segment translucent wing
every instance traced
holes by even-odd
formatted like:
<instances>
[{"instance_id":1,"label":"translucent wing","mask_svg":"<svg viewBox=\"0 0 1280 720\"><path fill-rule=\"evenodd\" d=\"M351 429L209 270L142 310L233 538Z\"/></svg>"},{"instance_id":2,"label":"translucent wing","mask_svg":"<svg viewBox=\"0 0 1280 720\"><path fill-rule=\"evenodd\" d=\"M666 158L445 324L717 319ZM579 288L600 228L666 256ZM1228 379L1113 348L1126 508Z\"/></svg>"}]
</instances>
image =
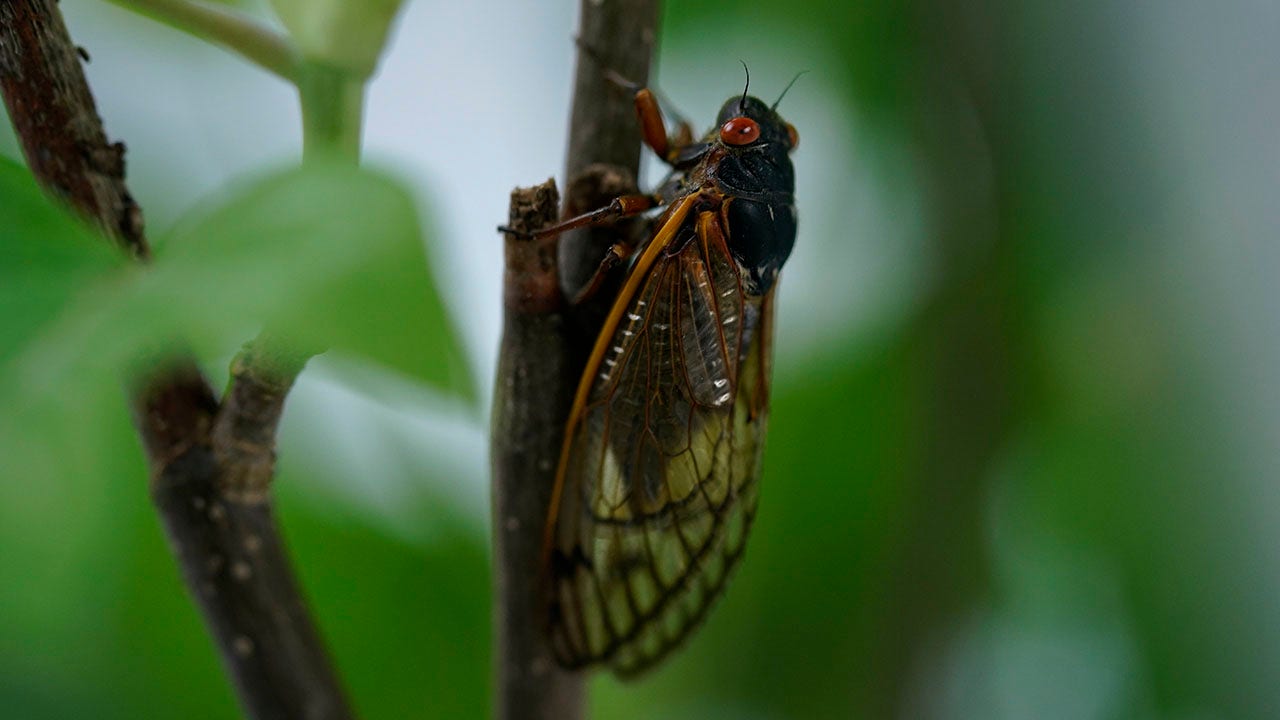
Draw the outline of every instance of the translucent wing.
<instances>
[{"instance_id":1,"label":"translucent wing","mask_svg":"<svg viewBox=\"0 0 1280 720\"><path fill-rule=\"evenodd\" d=\"M550 640L559 659L569 667L608 662L619 675L638 673L660 659L696 626L722 589L742 550L755 511L766 415L772 296L747 296L714 212L689 218L687 205L650 244L623 290L589 364L569 424L558 476L559 492L548 533Z\"/></svg>"}]
</instances>

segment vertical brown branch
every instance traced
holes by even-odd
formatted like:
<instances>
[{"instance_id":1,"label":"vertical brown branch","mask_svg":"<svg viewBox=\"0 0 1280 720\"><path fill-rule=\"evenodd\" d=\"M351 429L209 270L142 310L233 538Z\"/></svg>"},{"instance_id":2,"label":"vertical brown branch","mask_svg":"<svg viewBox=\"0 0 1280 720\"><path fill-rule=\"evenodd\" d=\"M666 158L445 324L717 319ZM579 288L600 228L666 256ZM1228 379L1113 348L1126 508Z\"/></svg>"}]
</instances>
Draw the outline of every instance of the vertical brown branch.
<instances>
[{"instance_id":1,"label":"vertical brown branch","mask_svg":"<svg viewBox=\"0 0 1280 720\"><path fill-rule=\"evenodd\" d=\"M607 70L641 85L647 85L656 42L661 3L656 0L620 0L602 3L585 0L580 1L580 24L567 156L565 166L567 213L585 212L622 193L633 191L641 150L641 135L631 93L608 79ZM577 291L593 273L610 245L617 239L615 232L585 230L568 233L562 238L559 262L562 285L569 294ZM593 167L600 180L583 182L584 172Z\"/></svg>"},{"instance_id":2,"label":"vertical brown branch","mask_svg":"<svg viewBox=\"0 0 1280 720\"><path fill-rule=\"evenodd\" d=\"M539 604L543 533L566 419L582 363L582 338L576 337L566 316L562 288L575 291L594 271L614 237L611 230L601 234L589 231L543 242L512 234L506 236L506 276L504 282L504 330L495 390L492 437L496 680L495 717L500 719L575 720L583 714L583 676L559 669L549 651ZM581 0L578 56L566 170L569 212L594 207L633 187L640 159L640 136L630 93L607 80L608 69L641 84L647 82L656 35L659 3L654 0L629 0L603 3ZM559 211L554 182L516 191L512 194L509 227L526 233L556 221Z\"/></svg>"},{"instance_id":3,"label":"vertical brown branch","mask_svg":"<svg viewBox=\"0 0 1280 720\"><path fill-rule=\"evenodd\" d=\"M197 601L247 713L254 718L343 719L352 716L292 572L267 491L274 468L276 430L286 394L304 360L259 343L244 354L234 369L227 400L221 404L190 356L155 363L144 380L131 389L133 409L152 476L152 496L189 589ZM124 184L124 144L109 144L73 44L54 0L5 0L0 3L0 90L31 170L40 185L140 259L148 255L141 214Z\"/></svg>"},{"instance_id":4,"label":"vertical brown branch","mask_svg":"<svg viewBox=\"0 0 1280 720\"><path fill-rule=\"evenodd\" d=\"M568 358L565 320L555 264L555 238L540 241L508 234L505 243L506 268L504 302L504 328L495 389L492 432L495 662L497 689L494 716L501 719L572 720L582 716L583 677L558 668L546 644L540 604L541 550L545 517L551 498L555 469L575 380ZM554 222L558 214L558 197L553 181L512 192L509 224L513 230L531 232Z\"/></svg>"}]
</instances>

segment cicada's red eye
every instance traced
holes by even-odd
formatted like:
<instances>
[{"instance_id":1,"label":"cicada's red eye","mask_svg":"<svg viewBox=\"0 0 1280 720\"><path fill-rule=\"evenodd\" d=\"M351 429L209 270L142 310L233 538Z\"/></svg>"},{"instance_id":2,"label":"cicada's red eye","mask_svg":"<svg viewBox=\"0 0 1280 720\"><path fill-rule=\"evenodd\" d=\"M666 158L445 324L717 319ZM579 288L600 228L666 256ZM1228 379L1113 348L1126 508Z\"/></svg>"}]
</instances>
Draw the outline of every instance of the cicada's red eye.
<instances>
[{"instance_id":1,"label":"cicada's red eye","mask_svg":"<svg viewBox=\"0 0 1280 720\"><path fill-rule=\"evenodd\" d=\"M760 134L759 125L752 119L740 116L729 120L720 128L720 138L725 144L737 146L749 144L758 139Z\"/></svg>"},{"instance_id":2,"label":"cicada's red eye","mask_svg":"<svg viewBox=\"0 0 1280 720\"><path fill-rule=\"evenodd\" d=\"M787 122L786 127L788 134L791 147L793 151L798 147L799 141L799 137L798 132L793 125Z\"/></svg>"}]
</instances>

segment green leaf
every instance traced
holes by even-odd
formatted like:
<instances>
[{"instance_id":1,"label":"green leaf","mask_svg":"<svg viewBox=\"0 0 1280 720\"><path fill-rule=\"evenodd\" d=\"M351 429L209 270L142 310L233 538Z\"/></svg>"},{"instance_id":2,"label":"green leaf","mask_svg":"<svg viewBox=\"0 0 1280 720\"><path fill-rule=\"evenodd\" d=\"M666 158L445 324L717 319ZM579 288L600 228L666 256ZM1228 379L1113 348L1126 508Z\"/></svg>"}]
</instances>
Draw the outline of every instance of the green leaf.
<instances>
[{"instance_id":1,"label":"green leaf","mask_svg":"<svg viewBox=\"0 0 1280 720\"><path fill-rule=\"evenodd\" d=\"M310 61L346 69L362 77L370 75L375 68L386 41L387 34L403 0L270 0L272 5L303 57Z\"/></svg>"},{"instance_id":2,"label":"green leaf","mask_svg":"<svg viewBox=\"0 0 1280 720\"><path fill-rule=\"evenodd\" d=\"M248 339L260 326L309 350L333 349L378 363L432 385L470 397L472 388L463 355L427 267L418 215L410 196L399 184L382 175L349 167L312 165L266 178L238 191L220 207L176 231L158 252L154 269L143 278L135 308L147 326L169 326L199 348L218 351Z\"/></svg>"},{"instance_id":3,"label":"green leaf","mask_svg":"<svg viewBox=\"0 0 1280 720\"><path fill-rule=\"evenodd\" d=\"M80 308L86 293L120 276L125 255L46 196L25 167L0 157L0 460L7 482L0 483L0 547L25 547L21 552L1 553L0 576L25 578L0 598L1 636L18 638L17 632L47 639L84 640L92 632L90 618L78 613L74 597L103 579L82 567L111 544L105 496L114 489L106 478L135 477L137 493L145 493L145 471L119 473L122 463L138 462L137 442L130 430L118 376L104 376L88 332L58 346L59 365L78 372L52 373L58 383L29 383L49 347L47 336ZM57 678L77 657L43 655L24 666ZM58 518L58 540L50 544L31 541L48 529L49 518ZM46 593L54 585L68 593Z\"/></svg>"},{"instance_id":4,"label":"green leaf","mask_svg":"<svg viewBox=\"0 0 1280 720\"><path fill-rule=\"evenodd\" d=\"M138 464L137 442L119 430L127 425L123 386L127 372L171 342L188 341L197 349L224 355L263 327L310 348L331 347L469 397L473 391L458 344L427 269L416 210L405 190L386 177L353 169L313 167L277 175L245 187L216 209L173 234L150 266L124 265L109 246L44 199L23 169L0 162L0 219L6 232L0 247L0 320L4 355L0 357L0 457L13 484L5 507L28 507L35 501L56 507L62 491L84 502L112 485L107 480L139 473L118 473L121 457ZM13 516L0 525L19 528Z\"/></svg>"},{"instance_id":5,"label":"green leaf","mask_svg":"<svg viewBox=\"0 0 1280 720\"><path fill-rule=\"evenodd\" d=\"M490 617L489 579L484 538L456 523L441 510L452 505L428 492L405 500L420 511L423 522L440 525L437 537L418 546L387 536L355 517L344 516L340 507L317 515L300 496L308 492L309 478L287 475L280 481L282 525L289 529L289 541L298 559L300 576L309 597L324 599L315 603L315 612L344 681L350 688L360 716L370 718L485 718L489 715ZM429 714L417 710L430 702ZM350 581L355 576L362 578L358 586Z\"/></svg>"},{"instance_id":6,"label":"green leaf","mask_svg":"<svg viewBox=\"0 0 1280 720\"><path fill-rule=\"evenodd\" d=\"M185 342L200 355L224 356L265 328L281 341L314 353L328 348L370 361L471 400L474 393L462 352L427 269L416 210L407 193L389 178L352 168L310 165L247 185L218 208L178 230L160 248L152 265L117 267L110 251L60 214L10 172L2 172L3 205L22 237L1 244L4 263L0 299L17 310L0 319L9 355L0 366L0 451L34 447L28 418L57 412L79 432L95 432L77 420L85 403L120 399L120 385L132 371L153 366L158 356ZM54 433L50 448L74 435ZM47 452L26 452L37 466ZM16 242L24 237L42 238L41 243Z\"/></svg>"},{"instance_id":7,"label":"green leaf","mask_svg":"<svg viewBox=\"0 0 1280 720\"><path fill-rule=\"evenodd\" d=\"M48 198L37 185L27 169L5 158L0 158L0 309L0 367L43 326L57 316L76 293L123 263L122 255Z\"/></svg>"}]
</instances>

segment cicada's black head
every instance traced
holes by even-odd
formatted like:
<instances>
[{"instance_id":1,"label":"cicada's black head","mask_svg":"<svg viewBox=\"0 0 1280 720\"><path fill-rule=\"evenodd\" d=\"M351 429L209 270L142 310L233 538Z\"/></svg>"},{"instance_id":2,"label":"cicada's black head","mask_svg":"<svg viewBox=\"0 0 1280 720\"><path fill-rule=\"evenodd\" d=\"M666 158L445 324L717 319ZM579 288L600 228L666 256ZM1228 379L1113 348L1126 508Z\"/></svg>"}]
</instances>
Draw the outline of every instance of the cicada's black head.
<instances>
[{"instance_id":1,"label":"cicada's black head","mask_svg":"<svg viewBox=\"0 0 1280 720\"><path fill-rule=\"evenodd\" d=\"M753 96L743 95L731 98L724 103L718 115L717 122L720 142L728 147L753 148L769 147L790 152L798 143L798 136L794 128L772 108L761 100Z\"/></svg>"},{"instance_id":2,"label":"cicada's black head","mask_svg":"<svg viewBox=\"0 0 1280 720\"><path fill-rule=\"evenodd\" d=\"M796 215L794 201L794 170L789 154L798 146L798 135L794 127L763 101L745 94L727 100L719 113L717 125L708 140L723 147L724 152L715 154L714 178L725 196L730 248L741 268L749 292L762 295L771 288L778 271L791 253L796 235Z\"/></svg>"}]
</instances>

